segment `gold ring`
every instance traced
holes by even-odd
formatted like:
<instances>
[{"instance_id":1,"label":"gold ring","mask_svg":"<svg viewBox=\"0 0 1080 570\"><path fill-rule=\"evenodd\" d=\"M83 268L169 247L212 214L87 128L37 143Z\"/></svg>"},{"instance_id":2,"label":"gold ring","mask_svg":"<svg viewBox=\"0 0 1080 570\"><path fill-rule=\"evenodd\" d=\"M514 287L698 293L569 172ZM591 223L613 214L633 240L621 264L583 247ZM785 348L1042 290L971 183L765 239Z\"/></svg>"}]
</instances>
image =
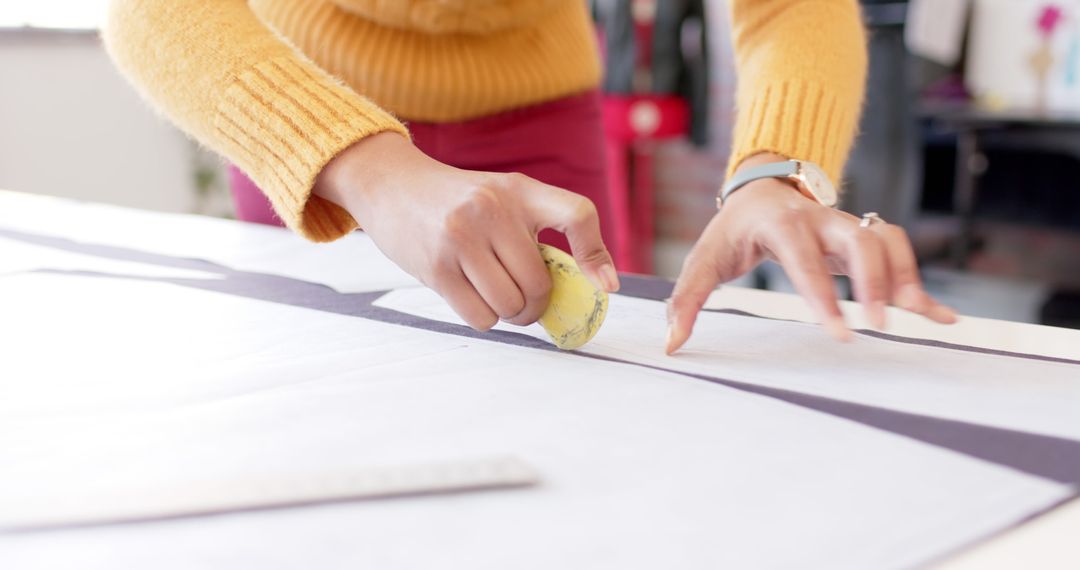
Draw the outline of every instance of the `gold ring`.
<instances>
[{"instance_id":1,"label":"gold ring","mask_svg":"<svg viewBox=\"0 0 1080 570\"><path fill-rule=\"evenodd\" d=\"M881 223L885 223L885 221L879 216L877 212L868 212L864 213L859 223L859 228L867 228L874 224Z\"/></svg>"}]
</instances>

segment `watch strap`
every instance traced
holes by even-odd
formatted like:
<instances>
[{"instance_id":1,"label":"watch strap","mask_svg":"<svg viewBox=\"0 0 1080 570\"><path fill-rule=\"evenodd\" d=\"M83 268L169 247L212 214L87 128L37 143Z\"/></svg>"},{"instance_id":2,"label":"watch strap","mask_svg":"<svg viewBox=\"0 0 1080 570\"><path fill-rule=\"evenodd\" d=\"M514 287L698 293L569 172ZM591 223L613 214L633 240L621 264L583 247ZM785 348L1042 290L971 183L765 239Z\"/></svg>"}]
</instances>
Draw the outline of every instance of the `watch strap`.
<instances>
[{"instance_id":1,"label":"watch strap","mask_svg":"<svg viewBox=\"0 0 1080 570\"><path fill-rule=\"evenodd\" d=\"M738 173L725 184L717 199L718 205L722 204L730 194L752 181L764 178L784 178L792 176L798 173L800 168L799 161L793 160L764 164L745 169Z\"/></svg>"}]
</instances>

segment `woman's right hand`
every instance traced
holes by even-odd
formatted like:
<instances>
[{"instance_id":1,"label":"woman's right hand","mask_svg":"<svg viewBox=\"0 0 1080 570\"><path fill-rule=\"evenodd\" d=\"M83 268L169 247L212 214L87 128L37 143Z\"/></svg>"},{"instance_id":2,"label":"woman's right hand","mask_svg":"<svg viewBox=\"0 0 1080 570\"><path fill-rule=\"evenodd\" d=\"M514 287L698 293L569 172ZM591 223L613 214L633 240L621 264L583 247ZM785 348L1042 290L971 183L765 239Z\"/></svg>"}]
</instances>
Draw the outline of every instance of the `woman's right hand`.
<instances>
[{"instance_id":1,"label":"woman's right hand","mask_svg":"<svg viewBox=\"0 0 1080 570\"><path fill-rule=\"evenodd\" d=\"M489 330L499 319L522 326L536 321L545 310L551 285L549 274L537 248L536 235L548 227L566 234L574 257L585 274L596 286L613 293L619 286L612 260L601 238L596 208L587 198L521 175L461 170L429 158L402 135L387 132L369 136L340 153L321 172L313 192L345 208L385 254L399 266L441 295L468 324L478 330Z\"/></svg>"}]
</instances>

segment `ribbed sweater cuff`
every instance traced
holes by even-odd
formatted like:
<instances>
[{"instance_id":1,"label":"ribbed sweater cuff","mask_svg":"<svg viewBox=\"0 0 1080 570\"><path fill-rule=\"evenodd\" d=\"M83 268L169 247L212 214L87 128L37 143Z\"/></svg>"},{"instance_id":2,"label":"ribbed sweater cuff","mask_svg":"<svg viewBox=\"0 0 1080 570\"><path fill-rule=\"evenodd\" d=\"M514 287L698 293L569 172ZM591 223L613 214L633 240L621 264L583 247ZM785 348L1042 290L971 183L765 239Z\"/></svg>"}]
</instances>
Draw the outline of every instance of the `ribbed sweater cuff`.
<instances>
[{"instance_id":1,"label":"ribbed sweater cuff","mask_svg":"<svg viewBox=\"0 0 1080 570\"><path fill-rule=\"evenodd\" d=\"M324 72L306 62L286 57L264 61L236 76L219 105L214 126L224 154L230 157L266 194L278 215L288 226L306 238L318 242L335 240L356 228L356 222L345 210L311 193L317 175L333 157L355 142L369 135L385 131L397 131L408 137L406 128L392 116L337 82Z\"/></svg>"},{"instance_id":2,"label":"ribbed sweater cuff","mask_svg":"<svg viewBox=\"0 0 1080 570\"><path fill-rule=\"evenodd\" d=\"M838 184L846 156L851 144L859 109L857 105L839 101L836 95L817 83L792 79L767 84L753 93L740 96L732 150L727 173L728 179L745 158L765 151L803 160L809 160L821 166L833 182Z\"/></svg>"}]
</instances>

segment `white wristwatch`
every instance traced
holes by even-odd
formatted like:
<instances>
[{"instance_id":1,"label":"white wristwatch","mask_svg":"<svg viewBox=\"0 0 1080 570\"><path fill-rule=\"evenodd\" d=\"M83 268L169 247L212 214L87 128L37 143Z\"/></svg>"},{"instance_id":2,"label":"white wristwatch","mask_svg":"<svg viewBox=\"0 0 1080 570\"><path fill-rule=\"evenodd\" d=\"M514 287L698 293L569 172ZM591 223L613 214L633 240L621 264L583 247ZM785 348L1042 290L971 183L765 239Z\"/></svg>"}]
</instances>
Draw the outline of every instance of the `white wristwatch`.
<instances>
[{"instance_id":1,"label":"white wristwatch","mask_svg":"<svg viewBox=\"0 0 1080 570\"><path fill-rule=\"evenodd\" d=\"M784 178L794 182L800 193L813 200L828 207L834 207L837 202L837 193L835 187L822 169L812 162L796 160L770 163L748 168L740 172L728 181L717 196L717 207L720 208L728 196L750 182L762 178Z\"/></svg>"}]
</instances>

